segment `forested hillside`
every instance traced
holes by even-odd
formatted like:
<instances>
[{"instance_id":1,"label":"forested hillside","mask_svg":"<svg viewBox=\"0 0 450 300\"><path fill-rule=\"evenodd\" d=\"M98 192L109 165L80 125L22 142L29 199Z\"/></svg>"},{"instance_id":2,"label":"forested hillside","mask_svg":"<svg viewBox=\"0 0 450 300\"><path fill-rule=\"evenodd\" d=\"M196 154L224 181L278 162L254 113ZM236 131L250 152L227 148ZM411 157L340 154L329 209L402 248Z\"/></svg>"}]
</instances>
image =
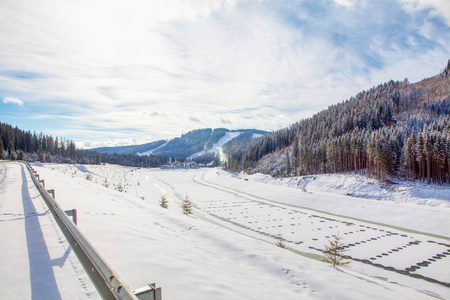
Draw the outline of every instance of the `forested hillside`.
<instances>
[{"instance_id":1,"label":"forested hillside","mask_svg":"<svg viewBox=\"0 0 450 300\"><path fill-rule=\"evenodd\" d=\"M207 152L216 144L228 133L233 132L237 132L241 133L226 143L223 147L229 151L233 151L235 145L245 141L253 139L255 134L259 136L267 134L269 132L253 129L230 130L225 128L204 128L190 131L181 135L182 136L169 140L162 140L150 143L139 145L112 147L95 148L91 150L103 153L134 154L146 155L150 151L150 153L170 157L177 160L184 160L203 151L206 153L202 157L196 156L195 159L197 163L210 162L219 159Z\"/></svg>"},{"instance_id":2,"label":"forested hillside","mask_svg":"<svg viewBox=\"0 0 450 300\"><path fill-rule=\"evenodd\" d=\"M121 146L113 147L102 147L96 148L91 150L101 153L114 154L135 154L144 152L152 150L162 145L167 141L163 140L160 140L158 141L152 142L144 144L138 145Z\"/></svg>"},{"instance_id":3,"label":"forested hillside","mask_svg":"<svg viewBox=\"0 0 450 300\"><path fill-rule=\"evenodd\" d=\"M96 164L105 163L118 164L126 166L147 167L157 167L167 162L169 158L157 155L144 156L100 153L78 149L73 141L64 139L54 138L48 135L32 133L4 123L0 123L0 159L6 158L12 160L26 160L46 162L79 163L84 164Z\"/></svg>"},{"instance_id":4,"label":"forested hillside","mask_svg":"<svg viewBox=\"0 0 450 300\"><path fill-rule=\"evenodd\" d=\"M205 145L208 141L213 131L211 128L202 129L194 130L182 135L180 138L176 138L171 140L163 147L158 151L159 154L171 157L180 158L185 158L195 153L203 150Z\"/></svg>"},{"instance_id":5,"label":"forested hillside","mask_svg":"<svg viewBox=\"0 0 450 300\"><path fill-rule=\"evenodd\" d=\"M342 172L358 172L382 180L395 176L412 180L419 179L423 181L440 183L449 182L450 156L450 59L447 66L440 74L411 85L407 79L400 82L390 81L362 92L353 97L316 114L312 117L296 123L286 128L247 143L237 146L229 153L228 168L235 170L245 170L250 173L255 172L268 173L275 176L284 176Z\"/></svg>"}]
</instances>

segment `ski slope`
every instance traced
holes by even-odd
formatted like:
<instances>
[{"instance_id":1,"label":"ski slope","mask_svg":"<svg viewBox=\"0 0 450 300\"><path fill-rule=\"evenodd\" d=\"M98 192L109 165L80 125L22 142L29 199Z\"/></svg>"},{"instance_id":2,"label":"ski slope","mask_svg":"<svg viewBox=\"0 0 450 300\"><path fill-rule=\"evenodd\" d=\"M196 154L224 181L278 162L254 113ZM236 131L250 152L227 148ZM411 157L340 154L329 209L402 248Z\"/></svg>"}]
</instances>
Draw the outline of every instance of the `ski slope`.
<instances>
[{"instance_id":1,"label":"ski slope","mask_svg":"<svg viewBox=\"0 0 450 300\"><path fill-rule=\"evenodd\" d=\"M225 157L223 152L222 149L223 145L242 134L244 132L235 131L237 132L226 132L222 138L209 149L206 148L206 144L204 150L201 151L196 153L191 156L190 155L190 159L194 159L195 157L211 153L218 154L221 160L221 161L225 161Z\"/></svg>"},{"instance_id":2,"label":"ski slope","mask_svg":"<svg viewBox=\"0 0 450 300\"><path fill-rule=\"evenodd\" d=\"M46 164L33 166L49 188L56 189L56 199L64 209L76 208L78 212L78 226L133 290L153 281L162 287L163 299L421 299L450 298L449 288L436 282L450 282L450 256L445 253L450 251L450 211L448 207L365 199L321 191L280 184L278 180L253 176L234 175L217 169L177 170L141 169L116 166L104 166ZM0 167L0 233L3 240L9 240L21 257L33 257L27 241L24 220L37 216L24 211L22 197L17 192L23 184L20 164L2 163ZM56 283L50 288L58 291L62 299L91 299L96 297L89 282L79 281L86 278L77 266L75 275L60 275L73 272L72 266L78 263L69 249L70 264L66 261L59 266L43 261L42 266L53 271ZM349 265L336 269L320 261L323 256L320 251L332 235L340 233L352 259ZM11 272L1 272L0 298L10 298L6 292L12 288L27 291L35 284L26 267L32 263L23 258L21 270L13 281ZM12 249L3 245L0 249L0 269L13 270L7 258L13 257ZM194 216L181 213L180 203L187 196L194 202ZM57 235L46 237L46 247L68 249ZM158 204L162 195L168 195L169 209L162 209ZM411 274L418 274L419 278L393 271L389 267L398 270L409 270ZM281 237L288 249L283 249L274 245ZM67 291L61 287L70 285L76 292ZM425 261L429 262L416 269L410 268ZM52 218L44 212L36 218ZM38 203L40 198L32 194L32 201ZM69 284L67 278L75 278L75 283ZM19 299L31 298L29 292ZM45 276L52 276L48 270Z\"/></svg>"}]
</instances>

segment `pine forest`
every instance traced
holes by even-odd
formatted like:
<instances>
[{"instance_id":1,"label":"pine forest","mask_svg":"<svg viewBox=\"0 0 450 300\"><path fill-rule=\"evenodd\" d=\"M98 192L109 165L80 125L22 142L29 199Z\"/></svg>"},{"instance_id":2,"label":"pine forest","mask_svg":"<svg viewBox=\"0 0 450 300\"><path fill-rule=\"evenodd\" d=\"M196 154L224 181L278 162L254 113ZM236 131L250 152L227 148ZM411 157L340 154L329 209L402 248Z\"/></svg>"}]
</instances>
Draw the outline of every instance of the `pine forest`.
<instances>
[{"instance_id":1,"label":"pine forest","mask_svg":"<svg viewBox=\"0 0 450 300\"><path fill-rule=\"evenodd\" d=\"M278 176L306 175L322 173L353 172L360 173L384 181L392 177L440 184L449 183L450 177L450 59L447 66L440 74L411 85L407 79L395 82L390 81L362 92L341 103L333 105L309 118L296 123L287 128L277 131L227 152L229 169L239 171L243 170L251 173L260 172Z\"/></svg>"}]
</instances>

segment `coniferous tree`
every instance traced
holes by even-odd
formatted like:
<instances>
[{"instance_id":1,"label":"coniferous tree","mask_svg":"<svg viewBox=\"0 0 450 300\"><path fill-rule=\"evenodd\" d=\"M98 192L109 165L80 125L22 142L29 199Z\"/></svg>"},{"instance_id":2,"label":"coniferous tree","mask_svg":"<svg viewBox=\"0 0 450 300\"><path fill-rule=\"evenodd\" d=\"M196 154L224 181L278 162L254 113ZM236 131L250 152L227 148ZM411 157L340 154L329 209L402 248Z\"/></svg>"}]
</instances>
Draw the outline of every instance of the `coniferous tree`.
<instances>
[{"instance_id":1,"label":"coniferous tree","mask_svg":"<svg viewBox=\"0 0 450 300\"><path fill-rule=\"evenodd\" d=\"M39 160L42 164L43 163L45 162L45 158L43 149L40 147L38 151L38 154Z\"/></svg>"},{"instance_id":2,"label":"coniferous tree","mask_svg":"<svg viewBox=\"0 0 450 300\"><path fill-rule=\"evenodd\" d=\"M25 154L22 150L18 150L17 153L17 160L24 160L25 158Z\"/></svg>"},{"instance_id":3,"label":"coniferous tree","mask_svg":"<svg viewBox=\"0 0 450 300\"><path fill-rule=\"evenodd\" d=\"M168 207L168 202L167 197L166 195L162 195L161 198L160 202L160 206L167 209Z\"/></svg>"},{"instance_id":4,"label":"coniferous tree","mask_svg":"<svg viewBox=\"0 0 450 300\"><path fill-rule=\"evenodd\" d=\"M402 166L402 171L405 178L409 180L412 179L412 163L413 165L412 147L411 138L405 136L404 146L402 150L401 158Z\"/></svg>"},{"instance_id":5,"label":"coniferous tree","mask_svg":"<svg viewBox=\"0 0 450 300\"><path fill-rule=\"evenodd\" d=\"M433 157L435 161L435 163L433 169L435 169L435 173L432 178L436 178L438 184L443 184L445 179L445 168L446 166L445 161L446 159L445 146L442 135L437 135L436 142L434 146L433 153Z\"/></svg>"},{"instance_id":6,"label":"coniferous tree","mask_svg":"<svg viewBox=\"0 0 450 300\"><path fill-rule=\"evenodd\" d=\"M291 170L291 166L290 162L289 153L290 152L286 151L286 176L290 176Z\"/></svg>"},{"instance_id":7,"label":"coniferous tree","mask_svg":"<svg viewBox=\"0 0 450 300\"><path fill-rule=\"evenodd\" d=\"M424 154L426 162L426 174L427 182L430 183L431 183L431 165L432 145L432 139L431 135L428 130L425 130L424 139L424 144L423 146Z\"/></svg>"},{"instance_id":8,"label":"coniferous tree","mask_svg":"<svg viewBox=\"0 0 450 300\"><path fill-rule=\"evenodd\" d=\"M292 163L294 170L294 174L295 176L298 175L298 168L300 159L299 142L298 138L296 135L293 142L292 153Z\"/></svg>"},{"instance_id":9,"label":"coniferous tree","mask_svg":"<svg viewBox=\"0 0 450 300\"><path fill-rule=\"evenodd\" d=\"M337 235L333 235L333 238L329 240L329 244L324 246L326 247L325 248L323 252L325 255L325 259L324 257L323 261L331 264L335 267L345 265L349 263L349 262L344 261L347 257L344 255L347 250L343 247L344 245L342 241L342 237L340 237L338 233Z\"/></svg>"},{"instance_id":10,"label":"coniferous tree","mask_svg":"<svg viewBox=\"0 0 450 300\"><path fill-rule=\"evenodd\" d=\"M0 159L3 159L4 157L4 149L2 140L0 138Z\"/></svg>"},{"instance_id":11,"label":"coniferous tree","mask_svg":"<svg viewBox=\"0 0 450 300\"><path fill-rule=\"evenodd\" d=\"M193 213L192 208L193 205L192 202L188 196L187 194L184 200L183 199L182 205L181 207L184 213L188 215Z\"/></svg>"},{"instance_id":12,"label":"coniferous tree","mask_svg":"<svg viewBox=\"0 0 450 300\"><path fill-rule=\"evenodd\" d=\"M424 149L424 139L423 134L424 133L420 132L417 137L415 148L416 154L416 160L418 164L418 178L423 181L425 177L425 157L423 149Z\"/></svg>"},{"instance_id":13,"label":"coniferous tree","mask_svg":"<svg viewBox=\"0 0 450 300\"><path fill-rule=\"evenodd\" d=\"M15 152L13 142L10 140L8 148L8 155L10 160L14 160L16 159L16 155Z\"/></svg>"}]
</instances>

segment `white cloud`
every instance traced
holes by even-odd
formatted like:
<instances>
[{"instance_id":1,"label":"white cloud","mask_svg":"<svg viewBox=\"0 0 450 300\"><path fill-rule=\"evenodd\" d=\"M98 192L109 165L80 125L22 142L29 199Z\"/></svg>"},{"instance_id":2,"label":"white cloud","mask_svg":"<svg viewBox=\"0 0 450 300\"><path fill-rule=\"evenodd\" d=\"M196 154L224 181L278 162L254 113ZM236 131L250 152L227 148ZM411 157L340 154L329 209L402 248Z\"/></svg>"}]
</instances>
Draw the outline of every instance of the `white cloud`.
<instances>
[{"instance_id":1,"label":"white cloud","mask_svg":"<svg viewBox=\"0 0 450 300\"><path fill-rule=\"evenodd\" d=\"M418 11L426 9L430 9L433 15L441 16L449 27L450 25L450 0L397 0L404 5L404 7L410 11Z\"/></svg>"},{"instance_id":2,"label":"white cloud","mask_svg":"<svg viewBox=\"0 0 450 300\"><path fill-rule=\"evenodd\" d=\"M3 99L3 103L7 104L11 103L9 104L16 104L23 107L24 104L23 101L20 100L16 98L12 97L6 97Z\"/></svg>"},{"instance_id":3,"label":"white cloud","mask_svg":"<svg viewBox=\"0 0 450 300\"><path fill-rule=\"evenodd\" d=\"M194 128L234 126L230 129L250 127L273 130L286 126L383 81L408 77L413 81L438 72L448 59L449 33L437 31L434 23L426 20L426 26L407 23L393 29L382 25L396 19L387 13L394 5L387 1L335 0L338 5L326 5L312 12L301 5L308 1L201 1L131 0L124 4L120 1L82 1L66 2L17 0L0 2L0 69L39 75L32 79L0 74L0 87L8 87L8 94L26 95L27 102L44 108L50 120L55 119L65 126L57 132L90 144L130 141L134 138L144 142L164 138L171 138ZM394 45L398 36L403 37L403 27L413 34L404 34L409 45ZM437 43L428 49L421 49L423 37ZM323 5L322 1L310 1L310 6ZM404 3L423 3L418 0L400 0ZM420 8L417 4L408 10L415 11ZM432 63L421 65L428 58Z\"/></svg>"},{"instance_id":4,"label":"white cloud","mask_svg":"<svg viewBox=\"0 0 450 300\"><path fill-rule=\"evenodd\" d=\"M359 0L334 0L337 4L343 6L347 7L351 7L355 5L361 1Z\"/></svg>"}]
</instances>

